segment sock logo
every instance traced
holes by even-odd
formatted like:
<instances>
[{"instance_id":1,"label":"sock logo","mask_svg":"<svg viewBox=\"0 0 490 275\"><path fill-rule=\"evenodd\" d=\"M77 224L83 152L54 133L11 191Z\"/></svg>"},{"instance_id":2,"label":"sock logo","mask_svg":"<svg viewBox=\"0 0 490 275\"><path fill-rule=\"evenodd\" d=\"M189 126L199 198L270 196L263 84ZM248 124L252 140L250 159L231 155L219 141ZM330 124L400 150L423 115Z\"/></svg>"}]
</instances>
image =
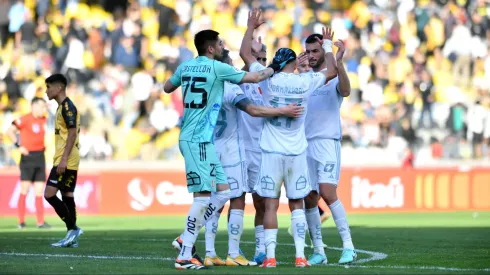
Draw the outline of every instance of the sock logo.
<instances>
[{"instance_id":1,"label":"sock logo","mask_svg":"<svg viewBox=\"0 0 490 275\"><path fill-rule=\"evenodd\" d=\"M195 218L191 218L193 217L188 216L187 221L187 230L190 234L195 235L196 227L196 223L197 219Z\"/></svg>"},{"instance_id":2,"label":"sock logo","mask_svg":"<svg viewBox=\"0 0 490 275\"><path fill-rule=\"evenodd\" d=\"M322 240L321 227L321 225L316 225L315 235L314 238L318 240Z\"/></svg>"},{"instance_id":3,"label":"sock logo","mask_svg":"<svg viewBox=\"0 0 490 275\"><path fill-rule=\"evenodd\" d=\"M240 225L236 224L230 224L229 227L230 228L229 232L233 235L239 235L240 231L239 233Z\"/></svg>"},{"instance_id":4,"label":"sock logo","mask_svg":"<svg viewBox=\"0 0 490 275\"><path fill-rule=\"evenodd\" d=\"M217 234L218 223L212 223L212 232L213 234Z\"/></svg>"},{"instance_id":5,"label":"sock logo","mask_svg":"<svg viewBox=\"0 0 490 275\"><path fill-rule=\"evenodd\" d=\"M256 238L256 249L259 249L260 247L260 238Z\"/></svg>"},{"instance_id":6,"label":"sock logo","mask_svg":"<svg viewBox=\"0 0 490 275\"><path fill-rule=\"evenodd\" d=\"M216 205L215 207L211 202L206 210L204 217L206 221L209 219L216 209Z\"/></svg>"},{"instance_id":7,"label":"sock logo","mask_svg":"<svg viewBox=\"0 0 490 275\"><path fill-rule=\"evenodd\" d=\"M296 229L297 235L301 238L305 239L306 225L305 223L296 223Z\"/></svg>"}]
</instances>

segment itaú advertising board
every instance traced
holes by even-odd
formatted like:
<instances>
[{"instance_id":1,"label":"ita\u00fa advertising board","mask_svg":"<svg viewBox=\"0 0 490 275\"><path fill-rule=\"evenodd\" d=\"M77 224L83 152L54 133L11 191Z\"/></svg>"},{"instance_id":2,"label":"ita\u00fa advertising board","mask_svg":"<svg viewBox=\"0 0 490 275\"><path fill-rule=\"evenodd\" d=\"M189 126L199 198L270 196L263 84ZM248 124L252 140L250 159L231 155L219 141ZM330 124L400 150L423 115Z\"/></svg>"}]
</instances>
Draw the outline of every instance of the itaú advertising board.
<instances>
[{"instance_id":1,"label":"ita\u00fa advertising board","mask_svg":"<svg viewBox=\"0 0 490 275\"><path fill-rule=\"evenodd\" d=\"M358 169L346 168L342 170L337 193L348 213L398 212L451 211L469 210L474 211L490 211L490 169L475 169L467 171L461 171L457 169L423 169L405 170L393 168L366 168ZM188 193L185 172L170 170L156 172L145 170L117 171L102 171L95 174L81 170L79 174L75 196L78 210L80 214L122 215L186 215L193 200L192 194ZM0 173L0 216L13 215L17 212L17 202L19 194L19 177L15 174L4 174ZM283 188L281 193L279 213L284 214L290 213ZM35 211L33 190L31 190L27 198L27 213ZM246 214L255 213L250 193L246 198ZM47 213L54 213L45 201ZM325 206L324 201L320 200L321 205Z\"/></svg>"},{"instance_id":2,"label":"ita\u00fa advertising board","mask_svg":"<svg viewBox=\"0 0 490 275\"><path fill-rule=\"evenodd\" d=\"M338 195L349 213L432 211L485 210L490 210L490 171L481 169L462 172L456 169L406 170L389 168L385 169L343 169L338 187ZM146 215L185 215L194 198L187 191L185 173L180 171L157 172L135 171L127 172L103 172L99 175L100 199L99 211L103 214L125 215L129 214ZM281 193L279 213L289 213L286 196L283 188ZM247 195L246 213L251 214L255 212L250 195Z\"/></svg>"}]
</instances>

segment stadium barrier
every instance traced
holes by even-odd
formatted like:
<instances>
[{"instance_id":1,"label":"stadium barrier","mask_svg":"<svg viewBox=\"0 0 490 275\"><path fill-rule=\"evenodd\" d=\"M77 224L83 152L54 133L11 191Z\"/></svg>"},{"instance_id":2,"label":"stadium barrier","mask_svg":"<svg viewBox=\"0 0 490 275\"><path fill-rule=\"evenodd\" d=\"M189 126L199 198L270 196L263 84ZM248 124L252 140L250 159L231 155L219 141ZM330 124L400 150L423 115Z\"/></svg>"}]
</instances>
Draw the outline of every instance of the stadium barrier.
<instances>
[{"instance_id":1,"label":"stadium barrier","mask_svg":"<svg viewBox=\"0 0 490 275\"><path fill-rule=\"evenodd\" d=\"M464 170L453 168L439 168L404 170L396 168L346 168L342 170L338 193L348 213L377 212L416 212L427 211L490 210L490 168L480 168ZM79 174L75 196L78 212L82 214L113 215L186 215L193 198L187 191L184 172L180 170L150 171L144 169L119 171L115 170L104 170ZM0 216L11 216L16 215L20 184L17 169L0 170ZM28 213L35 211L33 190L31 189L26 201ZM279 213L289 213L286 197L283 189ZM246 213L250 214L254 213L250 195L247 195ZM55 214L45 200L46 214Z\"/></svg>"}]
</instances>

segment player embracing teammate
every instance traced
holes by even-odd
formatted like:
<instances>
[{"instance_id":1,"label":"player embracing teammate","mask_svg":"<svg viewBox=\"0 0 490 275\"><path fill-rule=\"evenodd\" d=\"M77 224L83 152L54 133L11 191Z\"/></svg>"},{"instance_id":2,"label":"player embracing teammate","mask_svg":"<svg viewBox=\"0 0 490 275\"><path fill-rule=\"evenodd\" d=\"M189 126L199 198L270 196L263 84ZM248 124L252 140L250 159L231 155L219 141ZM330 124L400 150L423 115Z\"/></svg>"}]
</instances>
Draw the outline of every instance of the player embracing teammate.
<instances>
[{"instance_id":1,"label":"player embracing teammate","mask_svg":"<svg viewBox=\"0 0 490 275\"><path fill-rule=\"evenodd\" d=\"M187 218L184 232L172 244L181 252L175 262L176 269L201 269L205 268L194 246L200 228L204 225L214 231L219 216L218 212L229 199L233 198L229 223L229 253L226 263L214 254L214 242L206 258L207 265L252 265L245 257L241 257L238 246L243 226L244 193L253 186L256 215L256 253L254 260L267 268L276 266L275 250L277 242L277 214L282 183L284 183L292 215L291 222L296 251L296 267L327 263L322 237L318 200L320 195L328 204L344 244L344 248L340 263L352 262L356 257L344 208L335 194L340 172L340 144L341 134L339 110L343 97L349 95L350 85L341 59L345 50L342 40L334 43L339 48L336 61L332 51L332 32L324 29L323 35L312 35L307 40L307 54L311 71L296 74L296 53L289 48L282 48L277 51L270 66L265 67L265 47L253 41L253 31L263 23L257 10L249 14L247 30L243 39L240 54L249 72L238 71L226 63L230 63L217 32L210 30L201 31L194 37L199 56L180 65L175 73L165 85L164 92L172 92L182 84L184 111L179 146L185 160L188 188L194 195L194 201ZM214 138L219 137L225 132L229 114L237 126L225 137L236 137L244 132L245 148L237 138L237 145L230 148L215 149ZM246 114L237 115L238 108L252 116L250 106L261 109L260 116L265 117L260 131ZM305 234L309 231L315 247L315 252L307 262L304 252ZM224 161L231 156L238 156L235 162ZM243 125L246 131L238 132L238 125ZM251 86L243 83L260 83ZM241 89L233 84L242 84ZM246 163L241 159L244 154Z\"/></svg>"},{"instance_id":2,"label":"player embracing teammate","mask_svg":"<svg viewBox=\"0 0 490 275\"><path fill-rule=\"evenodd\" d=\"M261 266L266 267L275 267L277 263L275 255L278 228L277 221L277 214L282 183L284 183L292 216L291 222L296 250L296 267L306 267L310 265L306 259L304 252L307 223L303 203L303 199L312 191L307 166L306 150L308 145L305 134L305 115L295 119L283 117L276 117L265 119L259 143L261 150L261 162L258 177L255 188L259 196L263 197L265 201L264 226L265 236L266 258ZM326 39L320 42L324 48L330 47L326 54L331 56L328 70L315 73L303 74L295 74L296 64L296 54L290 49L282 48L277 51L271 65L279 65L279 70L272 77L258 83L266 106L279 107L294 103L304 107L307 113L310 94L335 77L337 73L334 67L333 56L331 48L332 42ZM260 12L253 10L248 21L248 27L240 51L240 55L251 72L263 70L265 67L256 61L256 58L251 54L253 31L264 22L260 19Z\"/></svg>"}]
</instances>

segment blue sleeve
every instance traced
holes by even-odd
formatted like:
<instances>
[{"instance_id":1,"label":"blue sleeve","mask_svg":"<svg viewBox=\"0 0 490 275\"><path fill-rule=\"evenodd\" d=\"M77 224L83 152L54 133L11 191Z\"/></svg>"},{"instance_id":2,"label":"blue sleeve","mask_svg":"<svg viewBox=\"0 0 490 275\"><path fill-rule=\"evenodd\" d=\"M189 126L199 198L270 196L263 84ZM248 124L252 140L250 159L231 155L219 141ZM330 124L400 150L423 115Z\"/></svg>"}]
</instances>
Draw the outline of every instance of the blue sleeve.
<instances>
[{"instance_id":1,"label":"blue sleeve","mask_svg":"<svg viewBox=\"0 0 490 275\"><path fill-rule=\"evenodd\" d=\"M217 78L223 81L228 81L236 84L240 82L243 78L245 76L245 72L237 70L233 67L227 64L218 61L214 61L214 68Z\"/></svg>"},{"instance_id":2,"label":"blue sleeve","mask_svg":"<svg viewBox=\"0 0 490 275\"><path fill-rule=\"evenodd\" d=\"M172 84L173 85L177 87L181 86L181 72L183 64L180 64L177 69L173 75L169 79Z\"/></svg>"}]
</instances>

